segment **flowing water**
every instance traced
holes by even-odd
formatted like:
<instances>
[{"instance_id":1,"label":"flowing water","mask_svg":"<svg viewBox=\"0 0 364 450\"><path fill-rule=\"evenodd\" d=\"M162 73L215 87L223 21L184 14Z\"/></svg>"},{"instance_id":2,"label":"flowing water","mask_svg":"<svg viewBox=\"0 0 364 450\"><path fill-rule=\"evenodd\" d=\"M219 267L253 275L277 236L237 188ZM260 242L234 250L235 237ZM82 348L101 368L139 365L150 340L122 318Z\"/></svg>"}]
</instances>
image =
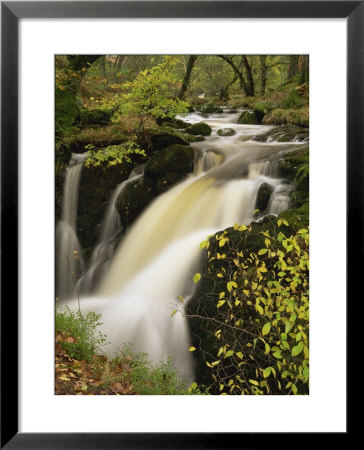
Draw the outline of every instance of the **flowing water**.
<instances>
[{"instance_id":1,"label":"flowing water","mask_svg":"<svg viewBox=\"0 0 364 450\"><path fill-rule=\"evenodd\" d=\"M75 290L75 275L83 272L84 266L82 258L82 249L78 239L76 231L77 219L78 194L83 164L87 155L78 155L74 154L67 169L65 178L61 221L58 222L56 230L56 296L60 298L66 298L72 295Z\"/></svg>"},{"instance_id":2,"label":"flowing water","mask_svg":"<svg viewBox=\"0 0 364 450\"><path fill-rule=\"evenodd\" d=\"M90 270L108 261L98 288L92 297L80 298L82 313L91 310L102 313L103 331L111 342L107 349L112 355L126 343L132 343L135 351L147 352L152 360L156 362L171 357L183 378L188 382L193 381L193 361L188 349L190 342L187 320L180 314L170 315L177 305L183 312L183 305L176 299L180 294L187 303L194 291L193 275L199 271L201 254L199 245L208 235L238 223L247 224L253 221L259 187L264 183L271 184L273 191L266 212L275 215L289 206L289 197L292 187L278 177L276 160L278 155L292 147L293 143L262 143L251 140L255 135L266 132L271 127L260 125L236 125L239 113L211 115L207 118L195 113L180 117L192 124L203 120L212 127L213 133L203 141L192 144L195 152L195 171L183 181L153 201L124 236L109 264L110 256L114 250L114 242L108 249L108 243L120 225L114 206L118 195L122 195L123 183L116 189L105 217L113 217L104 221L101 240L92 257ZM219 137L216 130L223 127L233 128L237 134L229 137ZM77 299L67 303L77 309Z\"/></svg>"}]
</instances>

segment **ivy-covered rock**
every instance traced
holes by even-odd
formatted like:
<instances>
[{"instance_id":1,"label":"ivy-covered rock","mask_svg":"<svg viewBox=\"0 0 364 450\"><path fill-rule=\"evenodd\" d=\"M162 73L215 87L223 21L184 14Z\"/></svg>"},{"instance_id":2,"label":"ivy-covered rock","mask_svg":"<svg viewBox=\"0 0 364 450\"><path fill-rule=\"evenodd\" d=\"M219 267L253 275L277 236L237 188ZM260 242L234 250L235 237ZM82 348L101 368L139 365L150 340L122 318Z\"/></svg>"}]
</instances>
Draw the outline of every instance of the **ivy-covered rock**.
<instances>
[{"instance_id":1,"label":"ivy-covered rock","mask_svg":"<svg viewBox=\"0 0 364 450\"><path fill-rule=\"evenodd\" d=\"M216 105L212 102L209 102L199 107L199 111L202 113L210 114L217 113L223 113L223 112L222 108Z\"/></svg>"},{"instance_id":2,"label":"ivy-covered rock","mask_svg":"<svg viewBox=\"0 0 364 450\"><path fill-rule=\"evenodd\" d=\"M217 131L217 135L226 137L227 136L232 136L236 134L236 131L234 129L230 128L222 128L224 129L220 129Z\"/></svg>"},{"instance_id":3,"label":"ivy-covered rock","mask_svg":"<svg viewBox=\"0 0 364 450\"><path fill-rule=\"evenodd\" d=\"M120 195L116 202L116 208L120 216L121 225L126 228L130 226L137 217L156 196L157 194L155 187L155 182L144 176L127 184L127 185Z\"/></svg>"},{"instance_id":4,"label":"ivy-covered rock","mask_svg":"<svg viewBox=\"0 0 364 450\"><path fill-rule=\"evenodd\" d=\"M212 130L210 126L207 124L203 122L199 122L191 125L185 130L188 133L194 135L198 135L207 136L211 135Z\"/></svg>"},{"instance_id":5,"label":"ivy-covered rock","mask_svg":"<svg viewBox=\"0 0 364 450\"><path fill-rule=\"evenodd\" d=\"M154 153L145 166L145 176L157 182L159 180L173 173L179 175L179 179L192 171L194 160L194 153L191 147L177 144L174 144L157 151Z\"/></svg>"},{"instance_id":6,"label":"ivy-covered rock","mask_svg":"<svg viewBox=\"0 0 364 450\"><path fill-rule=\"evenodd\" d=\"M237 122L239 124L259 124L259 121L254 111L243 111L239 118Z\"/></svg>"},{"instance_id":7,"label":"ivy-covered rock","mask_svg":"<svg viewBox=\"0 0 364 450\"><path fill-rule=\"evenodd\" d=\"M212 386L213 382L211 377L212 369L205 363L215 361L221 345L220 341L216 337L216 329L224 327L223 315L220 316L217 305L219 298L223 298L222 302L226 303L225 299L229 297L225 274L232 272L232 266L237 257L237 253L240 252L240 262L244 264L244 259L253 252L257 254L262 249L266 248L265 242L267 235L276 239L281 231L287 237L294 235L297 231L308 227L308 204L296 210L288 210L281 213L277 216L267 216L258 222L254 222L250 225L251 230L247 232L242 232L236 227L231 227L216 233L209 238L209 248L205 255L200 279L196 285L196 291L186 307L192 339L192 345L197 349L193 353L195 358L196 376L196 382L200 385ZM253 264L246 269L243 277L237 279L237 284L244 290L245 282L252 283L257 281L257 271ZM248 312L244 314L244 329L249 330L251 325L258 316L253 304L250 318ZM231 344L228 348L233 349L236 336L233 329L224 328L224 341ZM223 233L226 243L222 247L219 238ZM255 370L253 366L250 378L255 379ZM279 228L278 223L279 219L284 219L288 226L282 222ZM249 367L244 366L245 373L249 372ZM259 258L264 261L267 257L263 255ZM221 326L215 322L222 319ZM209 393L220 394L218 390ZM211 259L212 255L220 255ZM240 300L240 295L235 298ZM282 249L284 244L280 244ZM243 305L245 309L248 305ZM213 321L208 319L213 317Z\"/></svg>"},{"instance_id":8,"label":"ivy-covered rock","mask_svg":"<svg viewBox=\"0 0 364 450\"><path fill-rule=\"evenodd\" d=\"M308 140L309 136L308 129L299 126L289 124L276 127L263 134L257 135L252 139L259 142L267 142L271 141L282 142L304 142Z\"/></svg>"}]
</instances>

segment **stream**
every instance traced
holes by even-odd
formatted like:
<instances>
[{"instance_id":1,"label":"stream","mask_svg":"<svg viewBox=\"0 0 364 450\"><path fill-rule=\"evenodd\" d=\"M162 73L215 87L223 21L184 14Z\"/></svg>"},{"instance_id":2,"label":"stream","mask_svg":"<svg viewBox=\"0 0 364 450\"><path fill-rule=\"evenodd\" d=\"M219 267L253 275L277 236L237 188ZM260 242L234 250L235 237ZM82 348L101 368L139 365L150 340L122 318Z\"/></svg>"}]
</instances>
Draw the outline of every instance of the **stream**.
<instances>
[{"instance_id":1,"label":"stream","mask_svg":"<svg viewBox=\"0 0 364 450\"><path fill-rule=\"evenodd\" d=\"M256 142L251 138L269 130L272 126L256 125L240 125L236 123L241 112L210 115L206 118L196 112L178 117L190 123L205 122L211 126L212 134L203 141L190 144L195 153L194 171L186 179L155 199L138 218L115 249L115 237L120 229L120 222L115 207L115 203L125 184L143 175L142 168L132 173L129 180L120 184L112 197L106 210L99 242L95 248L88 267L84 268L81 258L77 260L79 273L83 274L78 283L79 290L83 293L80 298L81 312L94 311L102 314L102 331L111 343L105 349L113 356L126 343L133 343L132 351L148 353L151 360L157 362L171 357L181 376L187 382L194 382L194 365L192 355L188 350L190 339L187 319L179 312L171 317L172 311L178 307L181 312L194 292L193 275L200 271L202 252L199 245L209 235L238 223L246 225L253 221L259 188L264 182L274 187L265 214L278 214L289 207L289 200L292 187L278 175L276 159L280 155L299 143ZM75 206L71 207L67 195L73 195L77 205L77 184L80 178L66 182L72 176L67 172L64 194L66 206L72 211L71 218L63 214L62 221L57 228L57 242L63 243L59 251L74 250L79 248L76 232ZM58 291L70 293L70 287L59 274L57 280ZM231 136L218 136L217 131L222 128L232 128L236 133ZM78 304L74 291L72 299L62 302L77 310ZM95 290L93 280L96 272L101 280ZM69 170L83 163L78 160ZM64 265L56 270L60 273L65 270ZM178 296L183 296L184 304L177 300ZM68 233L68 238L62 240L62 234Z\"/></svg>"}]
</instances>

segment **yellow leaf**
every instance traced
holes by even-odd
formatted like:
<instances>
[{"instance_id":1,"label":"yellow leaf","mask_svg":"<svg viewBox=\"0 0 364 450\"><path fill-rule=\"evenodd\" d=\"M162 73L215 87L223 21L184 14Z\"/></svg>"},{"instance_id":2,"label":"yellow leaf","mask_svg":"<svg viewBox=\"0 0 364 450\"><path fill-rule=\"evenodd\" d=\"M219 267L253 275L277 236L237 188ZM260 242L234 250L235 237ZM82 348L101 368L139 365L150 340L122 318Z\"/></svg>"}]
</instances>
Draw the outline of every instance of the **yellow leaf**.
<instances>
[{"instance_id":1,"label":"yellow leaf","mask_svg":"<svg viewBox=\"0 0 364 450\"><path fill-rule=\"evenodd\" d=\"M197 349L195 347L191 346L190 346L188 350L191 352L195 351Z\"/></svg>"}]
</instances>

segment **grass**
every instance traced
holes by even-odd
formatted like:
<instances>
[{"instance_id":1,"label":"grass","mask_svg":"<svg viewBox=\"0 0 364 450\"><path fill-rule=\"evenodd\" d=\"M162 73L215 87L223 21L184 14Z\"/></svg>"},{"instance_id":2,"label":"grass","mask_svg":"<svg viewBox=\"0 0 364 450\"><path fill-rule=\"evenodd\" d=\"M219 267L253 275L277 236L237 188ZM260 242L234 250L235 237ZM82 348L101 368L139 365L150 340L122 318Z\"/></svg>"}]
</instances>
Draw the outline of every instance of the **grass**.
<instances>
[{"instance_id":1,"label":"grass","mask_svg":"<svg viewBox=\"0 0 364 450\"><path fill-rule=\"evenodd\" d=\"M117 357L111 358L102 352L102 347L107 343L106 336L99 332L98 328L101 324L101 316L92 312L84 315L80 312L73 312L69 307L56 310L56 395L200 395L207 392L202 392L194 382L189 388L180 377L171 359L154 364L150 361L147 353L137 353L133 351L131 344L124 345Z\"/></svg>"}]
</instances>

